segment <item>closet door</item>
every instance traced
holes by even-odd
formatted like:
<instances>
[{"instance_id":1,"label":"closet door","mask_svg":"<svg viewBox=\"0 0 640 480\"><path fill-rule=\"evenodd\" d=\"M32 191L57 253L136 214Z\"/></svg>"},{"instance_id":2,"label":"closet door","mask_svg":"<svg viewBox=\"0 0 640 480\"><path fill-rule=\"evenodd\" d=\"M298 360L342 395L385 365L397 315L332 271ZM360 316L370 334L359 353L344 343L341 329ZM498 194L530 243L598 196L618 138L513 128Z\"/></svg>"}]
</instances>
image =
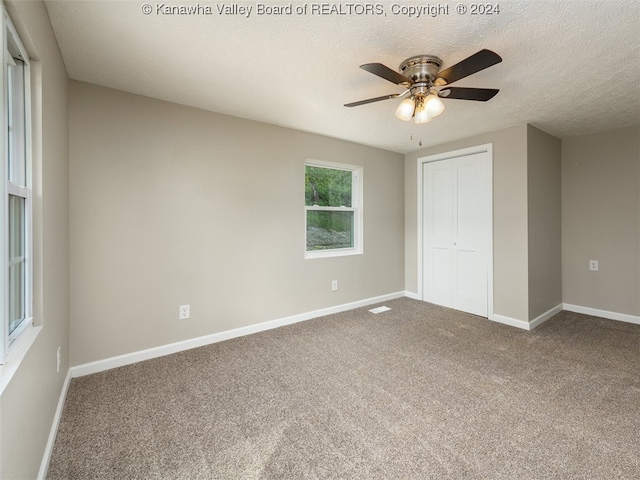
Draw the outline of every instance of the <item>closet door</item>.
<instances>
[{"instance_id":1,"label":"closet door","mask_svg":"<svg viewBox=\"0 0 640 480\"><path fill-rule=\"evenodd\" d=\"M488 186L488 162L486 152L423 164L423 297L425 301L488 317L488 253L491 205Z\"/></svg>"}]
</instances>

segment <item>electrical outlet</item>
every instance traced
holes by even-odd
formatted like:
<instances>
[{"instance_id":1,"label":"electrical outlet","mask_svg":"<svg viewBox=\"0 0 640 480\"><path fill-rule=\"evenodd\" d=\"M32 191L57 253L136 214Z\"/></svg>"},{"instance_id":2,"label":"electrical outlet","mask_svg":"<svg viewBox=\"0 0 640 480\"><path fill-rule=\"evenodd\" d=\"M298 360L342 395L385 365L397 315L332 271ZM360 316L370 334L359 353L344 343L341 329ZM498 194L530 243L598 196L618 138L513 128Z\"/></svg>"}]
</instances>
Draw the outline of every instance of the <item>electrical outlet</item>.
<instances>
[{"instance_id":1,"label":"electrical outlet","mask_svg":"<svg viewBox=\"0 0 640 480\"><path fill-rule=\"evenodd\" d=\"M333 291L337 291L338 289L338 280L332 280L331 286L331 290Z\"/></svg>"},{"instance_id":2,"label":"electrical outlet","mask_svg":"<svg viewBox=\"0 0 640 480\"><path fill-rule=\"evenodd\" d=\"M56 359L56 367L58 374L60 370L61 358L61 347L59 346L57 350Z\"/></svg>"},{"instance_id":3,"label":"electrical outlet","mask_svg":"<svg viewBox=\"0 0 640 480\"><path fill-rule=\"evenodd\" d=\"M589 263L589 270L594 271L598 271L599 267L598 262L598 260L590 260Z\"/></svg>"},{"instance_id":4,"label":"electrical outlet","mask_svg":"<svg viewBox=\"0 0 640 480\"><path fill-rule=\"evenodd\" d=\"M179 307L179 319L181 320L188 319L190 316L190 305L183 305Z\"/></svg>"}]
</instances>

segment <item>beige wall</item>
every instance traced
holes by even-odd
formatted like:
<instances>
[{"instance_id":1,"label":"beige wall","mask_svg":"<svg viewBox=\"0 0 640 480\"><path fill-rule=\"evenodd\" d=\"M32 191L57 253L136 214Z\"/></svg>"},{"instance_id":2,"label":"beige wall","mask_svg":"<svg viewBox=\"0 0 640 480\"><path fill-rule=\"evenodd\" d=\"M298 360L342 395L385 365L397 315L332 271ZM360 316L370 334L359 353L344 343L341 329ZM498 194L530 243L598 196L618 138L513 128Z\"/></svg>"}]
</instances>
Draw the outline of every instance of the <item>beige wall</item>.
<instances>
[{"instance_id":1,"label":"beige wall","mask_svg":"<svg viewBox=\"0 0 640 480\"><path fill-rule=\"evenodd\" d=\"M0 399L0 479L34 479L38 472L62 387L69 364L69 268L68 165L68 79L43 2L29 2L8 2L7 8L31 57L38 61L33 62L35 101L41 92L42 110L34 115L34 132L36 141L41 131L42 141L34 144L34 323L44 327ZM61 347L62 359L60 373L56 373L56 350Z\"/></svg>"},{"instance_id":2,"label":"beige wall","mask_svg":"<svg viewBox=\"0 0 640 480\"><path fill-rule=\"evenodd\" d=\"M528 252L527 213L527 125L523 125L419 150L405 156L405 283L407 291L417 293L418 284L417 239L417 158L488 143L493 143L493 177L494 311L497 314L518 320L529 321L528 300Z\"/></svg>"},{"instance_id":3,"label":"beige wall","mask_svg":"<svg viewBox=\"0 0 640 480\"><path fill-rule=\"evenodd\" d=\"M562 303L561 226L561 149L560 140L528 124L527 133L527 184L528 206L529 298L529 321L556 307Z\"/></svg>"},{"instance_id":4,"label":"beige wall","mask_svg":"<svg viewBox=\"0 0 640 480\"><path fill-rule=\"evenodd\" d=\"M78 82L71 82L70 111L72 322L71 326L72 366L218 332L404 290L403 161L399 154L274 126L216 114ZM364 165L364 254L350 257L304 260L304 158ZM191 319L184 321L177 320L180 304L191 304ZM339 280L339 291L331 292L331 280Z\"/></svg>"},{"instance_id":5,"label":"beige wall","mask_svg":"<svg viewBox=\"0 0 640 480\"><path fill-rule=\"evenodd\" d=\"M640 127L632 127L602 133L562 140L562 254L564 303L638 316L640 312L640 191L639 173L640 163ZM599 272L589 271L588 264L590 259L599 260Z\"/></svg>"}]
</instances>

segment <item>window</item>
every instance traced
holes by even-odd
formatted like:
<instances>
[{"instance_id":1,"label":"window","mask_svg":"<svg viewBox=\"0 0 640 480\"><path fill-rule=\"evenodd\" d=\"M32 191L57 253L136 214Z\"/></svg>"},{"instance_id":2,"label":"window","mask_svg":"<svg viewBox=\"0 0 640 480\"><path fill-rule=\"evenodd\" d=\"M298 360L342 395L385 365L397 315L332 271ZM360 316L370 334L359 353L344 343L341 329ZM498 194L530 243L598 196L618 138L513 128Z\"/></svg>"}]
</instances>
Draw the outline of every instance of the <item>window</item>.
<instances>
[{"instance_id":1,"label":"window","mask_svg":"<svg viewBox=\"0 0 640 480\"><path fill-rule=\"evenodd\" d=\"M10 348L20 334L32 322L31 303L31 231L30 118L30 89L28 56L7 14L3 12L2 34L3 54L3 95L2 99L3 111L3 155L4 163L1 176L3 194L1 220L2 226L2 274L0 281L3 300L2 362L6 359Z\"/></svg>"},{"instance_id":2,"label":"window","mask_svg":"<svg viewBox=\"0 0 640 480\"><path fill-rule=\"evenodd\" d=\"M305 165L305 204L306 226L306 249L305 258L314 258L332 256L357 254L362 253L362 167L315 161L307 161Z\"/></svg>"}]
</instances>

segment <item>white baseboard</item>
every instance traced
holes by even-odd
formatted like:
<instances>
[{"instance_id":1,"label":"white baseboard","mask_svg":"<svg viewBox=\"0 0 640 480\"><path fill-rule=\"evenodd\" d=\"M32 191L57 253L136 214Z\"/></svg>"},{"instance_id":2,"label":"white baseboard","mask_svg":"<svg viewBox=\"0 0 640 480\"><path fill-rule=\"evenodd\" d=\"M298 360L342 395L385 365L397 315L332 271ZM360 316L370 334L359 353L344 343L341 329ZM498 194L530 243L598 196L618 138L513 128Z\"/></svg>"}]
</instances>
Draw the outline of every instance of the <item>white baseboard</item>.
<instances>
[{"instance_id":1,"label":"white baseboard","mask_svg":"<svg viewBox=\"0 0 640 480\"><path fill-rule=\"evenodd\" d=\"M530 327L529 329L532 330L552 317L563 310L563 304L559 304L540 315L534 319L529 323Z\"/></svg>"},{"instance_id":2,"label":"white baseboard","mask_svg":"<svg viewBox=\"0 0 640 480\"><path fill-rule=\"evenodd\" d=\"M71 376L71 370L69 369L65 378L57 406L47 442L45 448L43 456L37 478L39 480L44 480L46 477L48 467L50 462L53 449L64 406L68 389L70 384Z\"/></svg>"},{"instance_id":3,"label":"white baseboard","mask_svg":"<svg viewBox=\"0 0 640 480\"><path fill-rule=\"evenodd\" d=\"M489 320L515 327L526 330L531 330L531 326L529 322L512 318L497 314L494 314L489 317Z\"/></svg>"},{"instance_id":4,"label":"white baseboard","mask_svg":"<svg viewBox=\"0 0 640 480\"><path fill-rule=\"evenodd\" d=\"M70 369L72 378L75 378L155 358L243 336L324 316L366 306L406 296L402 291L327 308L274 320L204 336L143 350L75 366Z\"/></svg>"},{"instance_id":5,"label":"white baseboard","mask_svg":"<svg viewBox=\"0 0 640 480\"><path fill-rule=\"evenodd\" d=\"M403 295L407 297L416 300L422 300L422 297L417 293L412 292L408 291L405 291Z\"/></svg>"},{"instance_id":6,"label":"white baseboard","mask_svg":"<svg viewBox=\"0 0 640 480\"><path fill-rule=\"evenodd\" d=\"M640 316L637 316L626 314L608 311L587 307L563 303L563 309L568 311L600 317L608 319L620 321L637 324L640 324Z\"/></svg>"},{"instance_id":7,"label":"white baseboard","mask_svg":"<svg viewBox=\"0 0 640 480\"><path fill-rule=\"evenodd\" d=\"M515 319L494 313L489 319L494 321L512 326L526 330L532 330L547 320L563 310L563 304L559 304L545 312L529 322L522 320Z\"/></svg>"}]
</instances>

